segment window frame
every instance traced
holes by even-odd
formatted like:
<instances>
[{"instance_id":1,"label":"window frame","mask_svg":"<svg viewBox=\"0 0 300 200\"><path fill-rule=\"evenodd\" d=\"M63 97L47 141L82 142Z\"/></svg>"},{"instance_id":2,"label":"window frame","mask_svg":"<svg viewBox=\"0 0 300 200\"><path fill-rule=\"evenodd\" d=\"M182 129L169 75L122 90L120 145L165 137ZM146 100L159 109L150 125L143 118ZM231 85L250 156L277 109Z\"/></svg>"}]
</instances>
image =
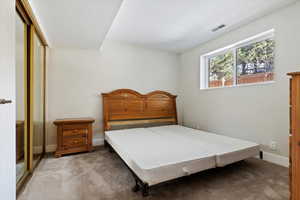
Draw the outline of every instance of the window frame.
<instances>
[{"instance_id":1,"label":"window frame","mask_svg":"<svg viewBox=\"0 0 300 200\"><path fill-rule=\"evenodd\" d=\"M200 57L200 89L203 90L218 89L223 88L238 87L243 86L256 85L272 83L274 82L274 80L270 81L258 82L246 84L237 84L237 50L240 48L256 43L264 41L268 39L272 39L275 40L275 31L276 30L272 29L268 31L267 31L246 39L220 49L218 49L209 53L205 54ZM217 56L223 55L231 51L232 53L234 58L233 73L233 85L229 86L213 87L209 87L210 65L209 60Z\"/></svg>"}]
</instances>

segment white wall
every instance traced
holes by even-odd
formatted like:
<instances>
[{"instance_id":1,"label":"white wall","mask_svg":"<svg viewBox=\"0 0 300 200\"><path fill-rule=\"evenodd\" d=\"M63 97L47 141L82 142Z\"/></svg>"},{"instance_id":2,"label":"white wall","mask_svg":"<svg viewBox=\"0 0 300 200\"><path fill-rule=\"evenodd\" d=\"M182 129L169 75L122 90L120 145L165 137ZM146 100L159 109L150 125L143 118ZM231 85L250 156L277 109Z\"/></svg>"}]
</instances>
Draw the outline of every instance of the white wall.
<instances>
[{"instance_id":1,"label":"white wall","mask_svg":"<svg viewBox=\"0 0 300 200\"><path fill-rule=\"evenodd\" d=\"M185 125L191 126L221 134L249 140L265 145L264 150L271 151L267 146L273 140L278 142L278 149L275 153L285 156L288 156L289 114L289 81L286 75L287 72L300 70L300 55L299 51L300 41L300 3L296 3L280 11L264 17L247 25L187 52L181 54L180 81L180 93L183 111L181 114ZM272 29L274 27L276 31L276 36L275 83L267 85L260 85L248 87L241 87L200 91L199 87L199 78L200 56L211 51L224 47L228 45L265 31Z\"/></svg>"},{"instance_id":2,"label":"white wall","mask_svg":"<svg viewBox=\"0 0 300 200\"><path fill-rule=\"evenodd\" d=\"M141 93L146 93L155 90L164 90L172 93L177 94L178 80L179 57L175 54L169 53L163 51L147 49L140 47L122 43L106 41L101 51L93 50L67 49L50 49L48 56L47 77L47 142L49 150L53 150L56 140L56 131L55 127L52 123L56 118L77 117L92 117L96 119L94 129L96 133L102 132L102 107L100 94L104 92L109 92L116 89L125 88L135 89Z\"/></svg>"},{"instance_id":3,"label":"white wall","mask_svg":"<svg viewBox=\"0 0 300 200\"><path fill-rule=\"evenodd\" d=\"M15 1L9 0L2 0L0 4L0 98L12 99L13 103L12 104L0 105L0 134L1 136L0 143L0 199L7 200L15 200L16 188L15 159L15 97Z\"/></svg>"}]
</instances>

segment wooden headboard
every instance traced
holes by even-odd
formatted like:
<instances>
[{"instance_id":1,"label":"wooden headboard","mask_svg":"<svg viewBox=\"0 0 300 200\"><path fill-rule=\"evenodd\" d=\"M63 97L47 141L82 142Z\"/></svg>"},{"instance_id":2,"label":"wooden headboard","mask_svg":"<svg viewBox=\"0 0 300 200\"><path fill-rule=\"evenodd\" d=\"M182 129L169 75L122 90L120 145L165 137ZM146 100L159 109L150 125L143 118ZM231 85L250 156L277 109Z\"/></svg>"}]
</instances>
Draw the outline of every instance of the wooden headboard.
<instances>
[{"instance_id":1,"label":"wooden headboard","mask_svg":"<svg viewBox=\"0 0 300 200\"><path fill-rule=\"evenodd\" d=\"M133 125L141 125L157 123L170 123L177 124L176 96L164 91L156 91L149 93L145 95L141 94L136 91L128 89L121 89L106 93L102 93L103 103L103 126L105 131L111 130L112 126Z\"/></svg>"}]
</instances>

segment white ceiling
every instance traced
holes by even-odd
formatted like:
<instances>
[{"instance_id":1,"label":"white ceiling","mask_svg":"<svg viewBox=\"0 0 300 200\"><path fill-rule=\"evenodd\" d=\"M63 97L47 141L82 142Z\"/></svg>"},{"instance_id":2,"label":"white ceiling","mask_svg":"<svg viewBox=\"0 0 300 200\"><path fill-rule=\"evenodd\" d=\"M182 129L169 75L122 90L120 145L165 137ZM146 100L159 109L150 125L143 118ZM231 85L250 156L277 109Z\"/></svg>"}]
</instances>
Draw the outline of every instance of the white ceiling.
<instances>
[{"instance_id":1,"label":"white ceiling","mask_svg":"<svg viewBox=\"0 0 300 200\"><path fill-rule=\"evenodd\" d=\"M51 47L83 48L94 48L99 49L108 32L115 17L119 10L122 0L29 0L34 12L38 19L42 29Z\"/></svg>"},{"instance_id":2,"label":"white ceiling","mask_svg":"<svg viewBox=\"0 0 300 200\"><path fill-rule=\"evenodd\" d=\"M180 52L198 45L214 38L226 31L231 30L282 7L298 0L125 0L112 26L107 38L114 40L122 41L175 52ZM227 24L226 28L215 33L210 30L222 24Z\"/></svg>"}]
</instances>

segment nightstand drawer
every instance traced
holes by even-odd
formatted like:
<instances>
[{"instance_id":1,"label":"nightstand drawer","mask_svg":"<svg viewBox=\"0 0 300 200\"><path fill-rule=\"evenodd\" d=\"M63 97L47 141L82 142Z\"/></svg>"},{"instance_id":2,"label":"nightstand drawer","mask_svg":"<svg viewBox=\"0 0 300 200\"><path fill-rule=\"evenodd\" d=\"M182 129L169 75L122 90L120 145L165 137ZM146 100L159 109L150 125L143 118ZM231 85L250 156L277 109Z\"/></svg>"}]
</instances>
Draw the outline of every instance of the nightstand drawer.
<instances>
[{"instance_id":1,"label":"nightstand drawer","mask_svg":"<svg viewBox=\"0 0 300 200\"><path fill-rule=\"evenodd\" d=\"M63 137L74 136L83 135L87 135L88 133L88 129L84 128L78 128L80 129L74 128L76 129L64 129L63 132Z\"/></svg>"},{"instance_id":2,"label":"nightstand drawer","mask_svg":"<svg viewBox=\"0 0 300 200\"><path fill-rule=\"evenodd\" d=\"M66 137L68 138L64 138L63 141L63 145L64 149L67 149L76 147L83 146L87 145L88 142L86 137Z\"/></svg>"}]
</instances>

